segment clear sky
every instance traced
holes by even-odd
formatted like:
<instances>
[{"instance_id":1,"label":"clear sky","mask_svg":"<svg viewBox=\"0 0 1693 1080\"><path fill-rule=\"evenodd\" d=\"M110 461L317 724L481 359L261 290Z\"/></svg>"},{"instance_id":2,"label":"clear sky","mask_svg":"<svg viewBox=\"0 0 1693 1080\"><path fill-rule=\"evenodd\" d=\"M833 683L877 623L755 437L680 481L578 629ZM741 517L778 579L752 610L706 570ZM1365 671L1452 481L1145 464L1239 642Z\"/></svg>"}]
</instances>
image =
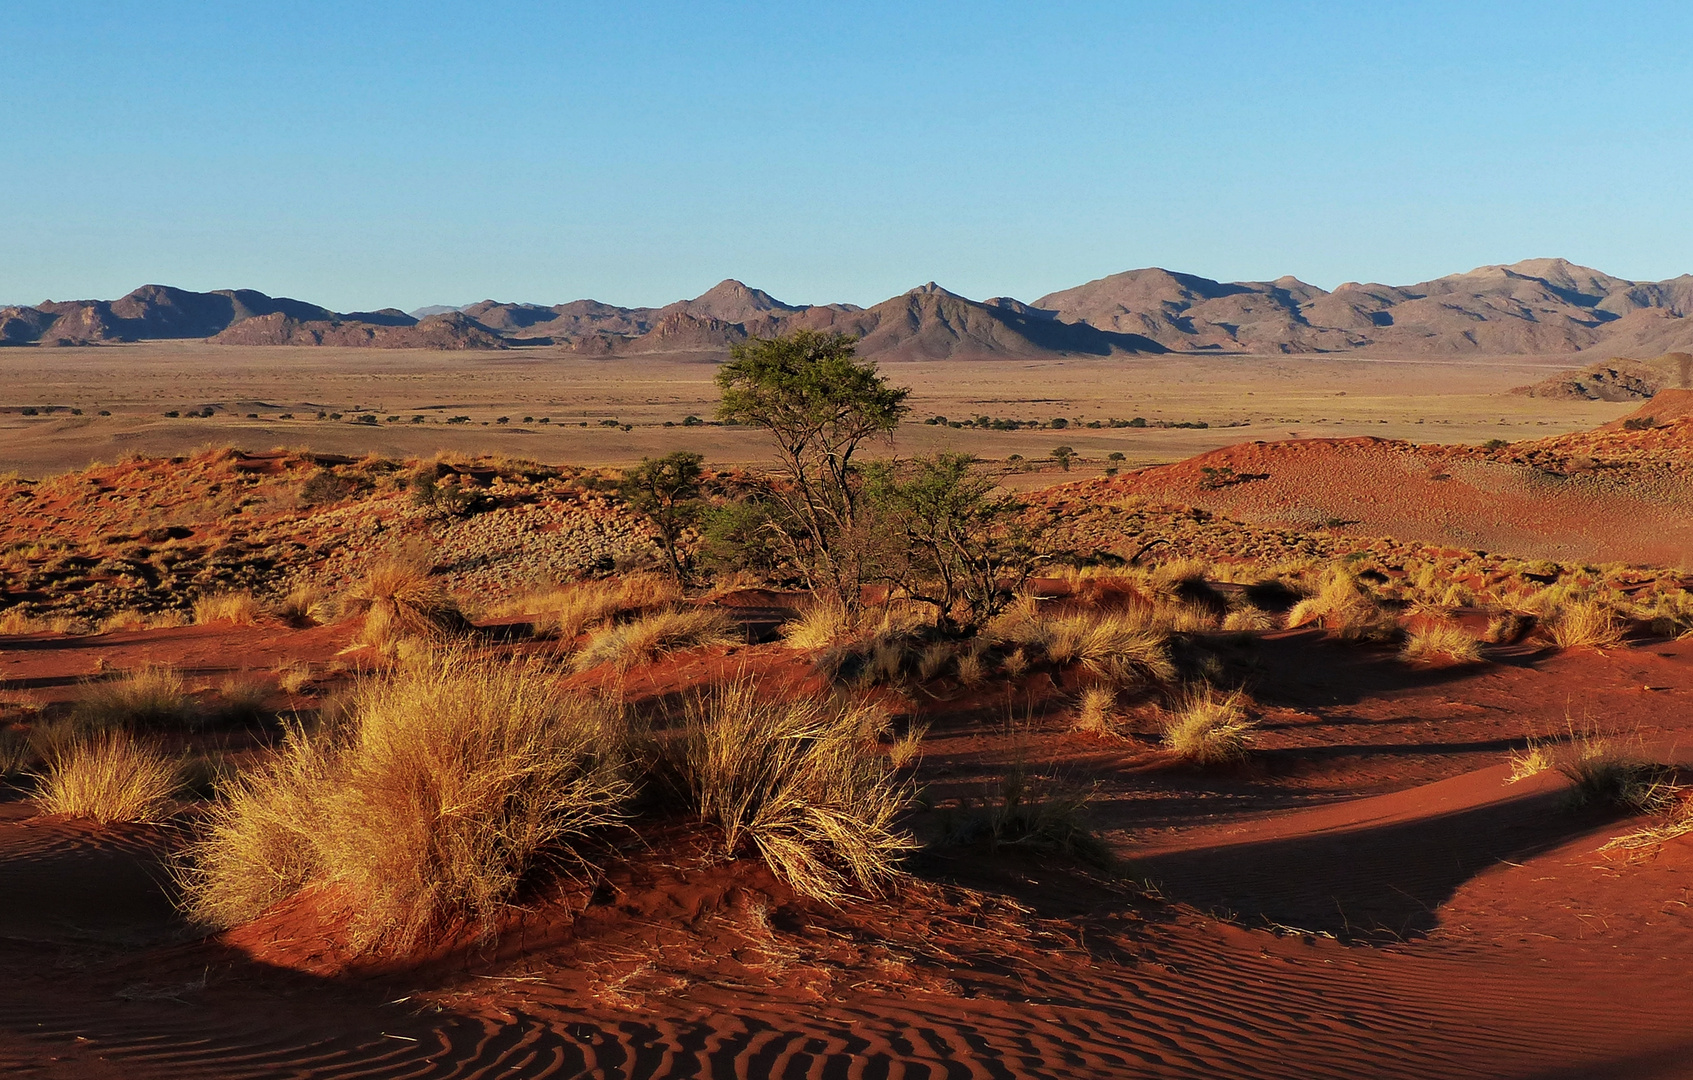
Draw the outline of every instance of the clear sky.
<instances>
[{"instance_id":1,"label":"clear sky","mask_svg":"<svg viewBox=\"0 0 1693 1080\"><path fill-rule=\"evenodd\" d=\"M1294 275L1328 288L1349 279L1407 283L1488 263L1557 254L1630 278L1655 279L1693 271L1693 4L1680 3L1064 3L431 3L4 2L0 30L0 303L117 296L142 283L254 288L346 309L499 299L553 303L588 296L624 304L664 304L734 275L791 302L875 302L931 279L968 296L1035 296L1120 270L1153 264L1229 280Z\"/></svg>"}]
</instances>

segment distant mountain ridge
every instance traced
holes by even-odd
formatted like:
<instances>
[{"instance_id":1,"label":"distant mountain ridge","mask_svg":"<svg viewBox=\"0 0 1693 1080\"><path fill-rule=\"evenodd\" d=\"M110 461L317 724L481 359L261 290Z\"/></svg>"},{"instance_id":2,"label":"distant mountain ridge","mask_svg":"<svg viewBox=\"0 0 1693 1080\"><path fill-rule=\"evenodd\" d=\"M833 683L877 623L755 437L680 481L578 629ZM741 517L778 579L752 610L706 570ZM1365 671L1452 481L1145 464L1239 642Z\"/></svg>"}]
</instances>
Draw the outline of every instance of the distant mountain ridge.
<instances>
[{"instance_id":1,"label":"distant mountain ridge","mask_svg":"<svg viewBox=\"0 0 1693 1080\"><path fill-rule=\"evenodd\" d=\"M1404 355L1521 354L1654 355L1693 348L1693 274L1657 282L1630 281L1560 259L1532 259L1509 265L1492 265L1407 286L1349 282L1329 291L1288 276L1271 281L1223 282L1155 267L1128 271L1048 294L1030 303L1002 296L978 303L931 283L865 309L852 304L793 305L731 278L695 298L656 308L628 308L585 299L550 306L489 300L467 305L338 314L313 304L242 289L201 293L149 284L115 301L89 300L0 308L0 345L61 345L201 337L223 344L320 345L442 349L491 349L544 345L592 356L664 355L720 359L736 341L805 329L855 334L862 355L891 360L1139 355L1171 351L1275 354L1373 352Z\"/></svg>"}]
</instances>

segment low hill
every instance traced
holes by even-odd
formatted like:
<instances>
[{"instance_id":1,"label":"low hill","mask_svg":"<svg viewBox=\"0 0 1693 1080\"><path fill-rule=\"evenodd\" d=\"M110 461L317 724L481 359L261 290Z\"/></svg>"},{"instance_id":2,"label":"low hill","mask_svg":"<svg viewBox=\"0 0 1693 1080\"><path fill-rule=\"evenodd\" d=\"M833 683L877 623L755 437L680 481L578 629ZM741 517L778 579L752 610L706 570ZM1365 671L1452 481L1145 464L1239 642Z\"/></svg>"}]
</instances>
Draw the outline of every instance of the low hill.
<instances>
[{"instance_id":1,"label":"low hill","mask_svg":"<svg viewBox=\"0 0 1693 1080\"><path fill-rule=\"evenodd\" d=\"M505 349L508 343L493 331L464 313L450 311L428 317L411 324L388 324L332 319L300 321L278 312L245 320L211 337L212 343L240 345L289 345L429 349L440 350Z\"/></svg>"},{"instance_id":2,"label":"low hill","mask_svg":"<svg viewBox=\"0 0 1693 1080\"><path fill-rule=\"evenodd\" d=\"M1651 398L1667 387L1685 388L1693 384L1693 353L1675 352L1644 361L1624 358L1594 362L1581 369L1563 372L1531 385L1516 388L1511 392L1532 397L1572 400L1630 401Z\"/></svg>"}]
</instances>

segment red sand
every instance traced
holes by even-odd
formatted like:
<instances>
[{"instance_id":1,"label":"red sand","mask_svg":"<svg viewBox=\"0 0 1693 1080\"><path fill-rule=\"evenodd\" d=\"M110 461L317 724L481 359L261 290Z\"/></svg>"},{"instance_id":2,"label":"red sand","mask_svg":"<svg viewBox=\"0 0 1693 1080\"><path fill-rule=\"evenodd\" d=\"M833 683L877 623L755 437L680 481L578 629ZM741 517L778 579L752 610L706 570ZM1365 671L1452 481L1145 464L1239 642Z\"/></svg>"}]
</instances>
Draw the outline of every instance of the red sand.
<instances>
[{"instance_id":1,"label":"red sand","mask_svg":"<svg viewBox=\"0 0 1693 1080\"><path fill-rule=\"evenodd\" d=\"M595 891L535 895L494 944L446 946L403 967L350 964L337 952L331 898L302 899L224 937L200 941L167 904L170 832L30 817L27 802L6 803L0 827L0 1070L46 1077L749 1075L756 1076L1609 1077L1693 1075L1693 980L1693 837L1675 841L1646 861L1595 851L1625 823L1563 809L1554 773L1508 786L1502 759L1526 734L1553 735L1584 716L1657 744L1693 747L1691 643L1650 643L1605 654L1505 651L1497 664L1412 668L1385 653L1294 630L1240 648L1256 663L1265 730L1249 767L1207 773L1170 767L1150 741L1109 742L1067 732L1069 700L1041 674L1005 697L937 688L920 779L938 806L991 780L1015 760L1100 787L1096 825L1161 900L1078 868L1034 863L1013 850L943 849L901 895L831 908L797 899L756 864L714 862L687 829L635 845ZM5 645L6 688L54 692L53 681L142 657L211 669L233 656L326 655L328 632L217 627ZM743 667L798 686L808 677L790 649L762 646L678 657L644 675L632 695L659 694Z\"/></svg>"}]
</instances>

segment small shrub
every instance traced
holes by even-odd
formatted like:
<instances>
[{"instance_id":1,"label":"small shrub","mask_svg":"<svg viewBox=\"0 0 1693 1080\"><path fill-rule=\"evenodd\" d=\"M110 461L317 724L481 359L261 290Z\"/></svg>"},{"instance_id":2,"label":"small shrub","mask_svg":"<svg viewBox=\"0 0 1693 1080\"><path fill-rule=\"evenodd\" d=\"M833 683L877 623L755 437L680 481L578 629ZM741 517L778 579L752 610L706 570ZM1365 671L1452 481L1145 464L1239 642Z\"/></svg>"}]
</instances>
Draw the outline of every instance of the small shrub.
<instances>
[{"instance_id":1,"label":"small shrub","mask_svg":"<svg viewBox=\"0 0 1693 1080\"><path fill-rule=\"evenodd\" d=\"M1175 668L1169 657L1166 634L1129 612L1083 612L1053 618L1037 633L1036 641L1044 640L1045 651L1050 661L1060 665L1078 662L1094 675L1121 685L1130 685L1151 680L1167 681L1175 677Z\"/></svg>"},{"instance_id":2,"label":"small shrub","mask_svg":"<svg viewBox=\"0 0 1693 1080\"><path fill-rule=\"evenodd\" d=\"M591 635L573 661L574 670L583 671L609 662L619 672L651 662L671 653L688 649L731 643L737 640L731 632L733 624L722 611L708 608L656 612L631 622L606 626Z\"/></svg>"},{"instance_id":3,"label":"small shrub","mask_svg":"<svg viewBox=\"0 0 1693 1080\"><path fill-rule=\"evenodd\" d=\"M1247 717L1244 696L1239 691L1222 696L1208 687L1187 692L1166 717L1163 726L1163 743L1177 758L1194 764L1211 765L1244 759L1253 736L1254 722Z\"/></svg>"},{"instance_id":4,"label":"small shrub","mask_svg":"<svg viewBox=\"0 0 1693 1080\"><path fill-rule=\"evenodd\" d=\"M985 843L991 851L1003 845L1025 848L1043 854L1061 854L1105 867L1113 862L1111 851L1087 826L1087 811L1094 792L1045 777L1031 777L1021 761L1011 768L981 805L972 806L966 799L961 818L944 822L943 844Z\"/></svg>"},{"instance_id":5,"label":"small shrub","mask_svg":"<svg viewBox=\"0 0 1693 1080\"><path fill-rule=\"evenodd\" d=\"M854 888L880 892L896 878L898 860L914 845L894 824L910 796L909 788L896 780L884 759L865 753L864 732L869 723L859 710L835 708L811 697L782 702L762 692L751 679L740 679L692 699L685 708L675 767L695 812L722 830L724 851L731 856L751 845L775 874L801 894L830 901L844 897Z\"/></svg>"},{"instance_id":6,"label":"small shrub","mask_svg":"<svg viewBox=\"0 0 1693 1080\"><path fill-rule=\"evenodd\" d=\"M196 600L193 606L194 621L197 626L217 622L231 622L237 625L250 626L257 624L260 608L250 592L232 592L204 596Z\"/></svg>"},{"instance_id":7,"label":"small shrub","mask_svg":"<svg viewBox=\"0 0 1693 1080\"><path fill-rule=\"evenodd\" d=\"M114 680L87 683L71 708L70 719L77 729L84 731L106 731L120 729L159 729L188 726L199 720L198 709L179 673L169 666L149 666L132 671Z\"/></svg>"},{"instance_id":8,"label":"small shrub","mask_svg":"<svg viewBox=\"0 0 1693 1080\"><path fill-rule=\"evenodd\" d=\"M171 808L179 784L177 763L154 747L138 742L125 732L105 731L84 740L74 740L54 753L48 762L37 799L43 813L89 818L99 822L156 822L162 820Z\"/></svg>"},{"instance_id":9,"label":"small shrub","mask_svg":"<svg viewBox=\"0 0 1693 1080\"><path fill-rule=\"evenodd\" d=\"M1292 628L1318 623L1345 640L1386 640L1397 634L1397 625L1392 615L1383 609L1372 593L1349 568L1337 566L1331 569L1322 580L1317 594L1298 601L1289 612L1286 625Z\"/></svg>"},{"instance_id":10,"label":"small shrub","mask_svg":"<svg viewBox=\"0 0 1693 1080\"><path fill-rule=\"evenodd\" d=\"M233 723L253 723L270 715L267 707L271 694L270 688L261 680L249 676L227 678L219 684L217 711L222 720Z\"/></svg>"},{"instance_id":11,"label":"small shrub","mask_svg":"<svg viewBox=\"0 0 1693 1080\"><path fill-rule=\"evenodd\" d=\"M466 917L489 927L523 882L546 860L567 867L597 832L620 821L633 789L625 775L626 726L620 712L601 701L559 694L546 672L522 663L497 663L447 651L385 679L361 682L352 692L343 719L312 736L295 727L271 761L233 781L216 807L183 875L188 910L200 923L220 927L238 924L308 885L334 885L354 902L349 938L356 949L404 948L453 917Z\"/></svg>"},{"instance_id":12,"label":"small shrub","mask_svg":"<svg viewBox=\"0 0 1693 1080\"><path fill-rule=\"evenodd\" d=\"M1472 663L1481 659L1480 645L1476 637L1461 626L1454 623L1441 622L1432 624L1409 635L1401 650L1400 656L1407 661L1425 660L1442 657L1461 663Z\"/></svg>"}]
</instances>

